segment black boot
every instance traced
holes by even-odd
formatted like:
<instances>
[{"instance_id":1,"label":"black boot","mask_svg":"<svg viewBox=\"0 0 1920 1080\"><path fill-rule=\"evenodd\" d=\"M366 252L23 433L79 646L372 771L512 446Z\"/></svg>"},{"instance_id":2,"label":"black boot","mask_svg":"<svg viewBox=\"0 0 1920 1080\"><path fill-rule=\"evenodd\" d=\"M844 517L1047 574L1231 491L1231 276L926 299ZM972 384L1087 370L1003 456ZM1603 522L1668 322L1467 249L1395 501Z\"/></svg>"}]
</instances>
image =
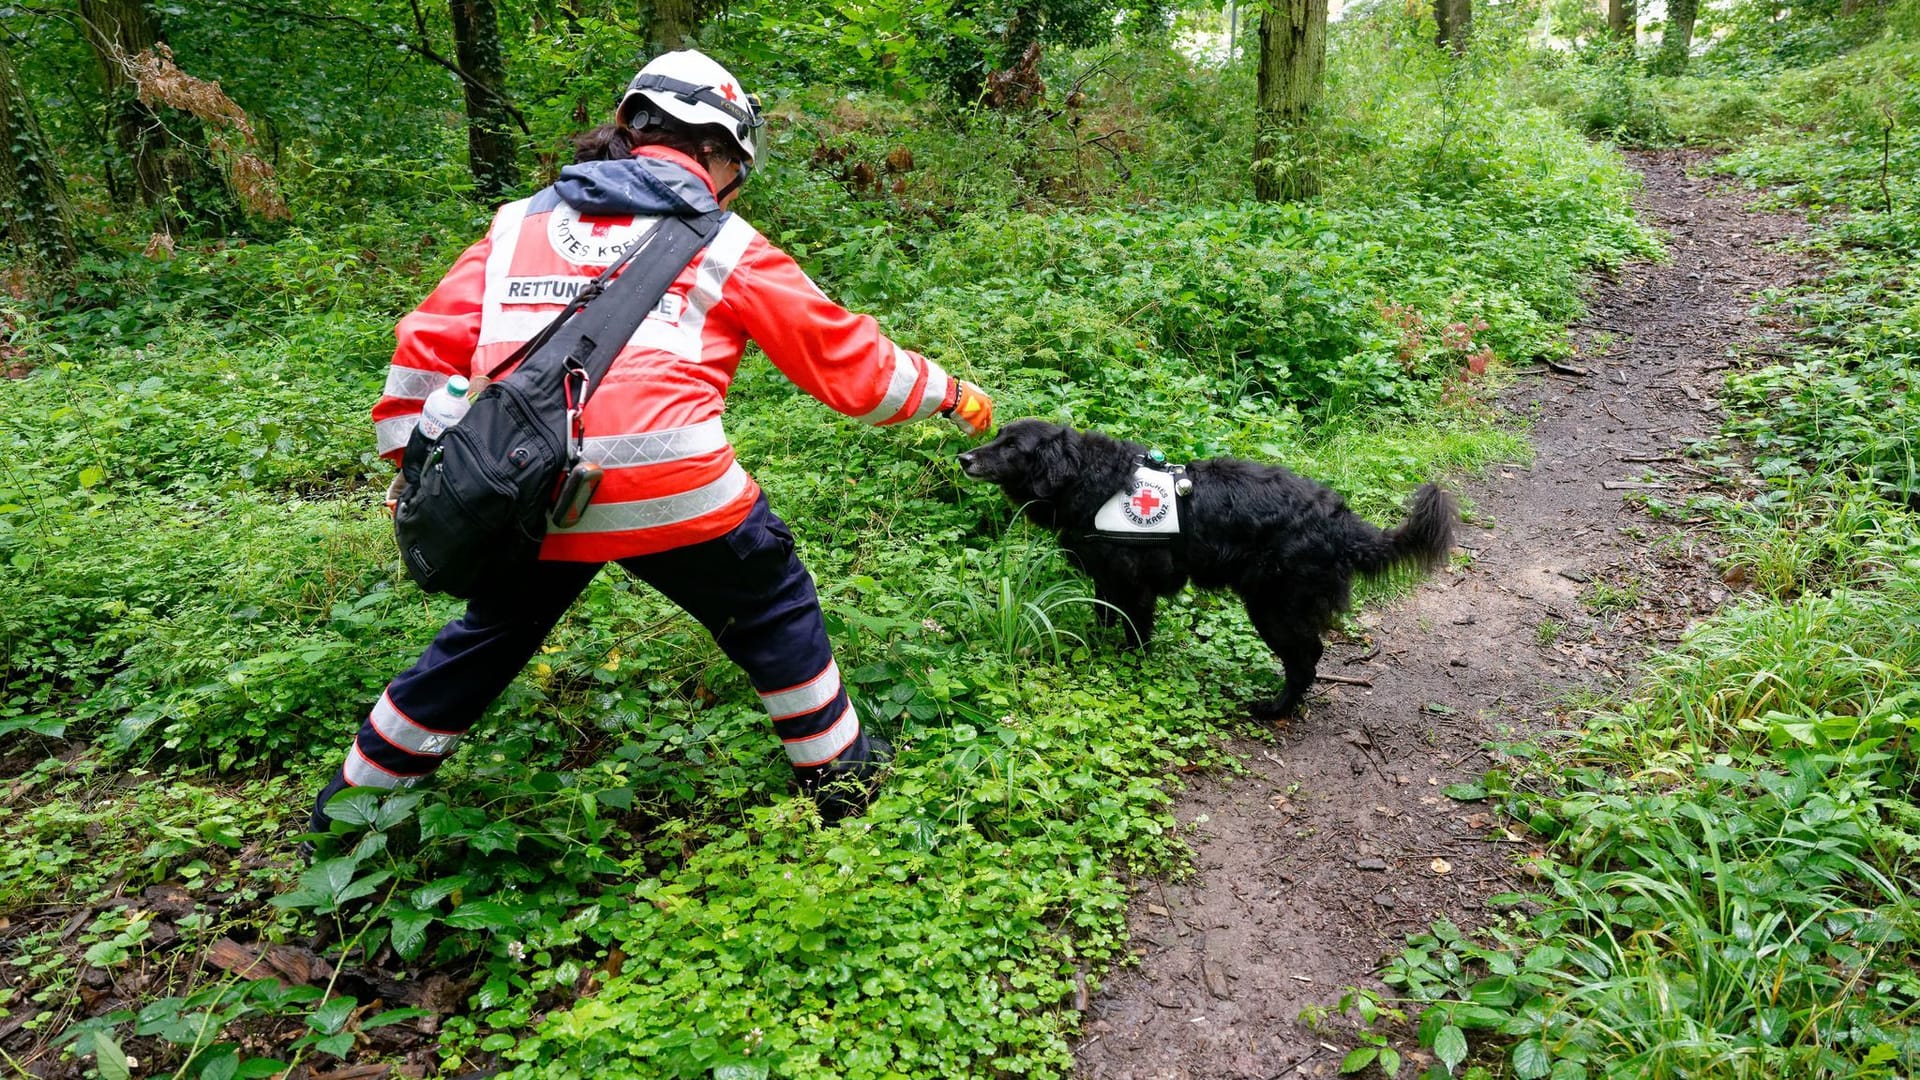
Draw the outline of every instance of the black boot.
<instances>
[{"instance_id":1,"label":"black boot","mask_svg":"<svg viewBox=\"0 0 1920 1080\"><path fill-rule=\"evenodd\" d=\"M325 813L325 807L331 798L349 786L342 770L317 794L311 813L308 832L323 834L330 833L332 819ZM300 843L298 850L304 862L311 866L316 854L315 841L305 840Z\"/></svg>"},{"instance_id":2,"label":"black boot","mask_svg":"<svg viewBox=\"0 0 1920 1080\"><path fill-rule=\"evenodd\" d=\"M892 748L886 741L863 732L859 738L837 757L802 780L802 789L813 798L825 823L830 824L863 814L877 793L881 774L893 758Z\"/></svg>"}]
</instances>

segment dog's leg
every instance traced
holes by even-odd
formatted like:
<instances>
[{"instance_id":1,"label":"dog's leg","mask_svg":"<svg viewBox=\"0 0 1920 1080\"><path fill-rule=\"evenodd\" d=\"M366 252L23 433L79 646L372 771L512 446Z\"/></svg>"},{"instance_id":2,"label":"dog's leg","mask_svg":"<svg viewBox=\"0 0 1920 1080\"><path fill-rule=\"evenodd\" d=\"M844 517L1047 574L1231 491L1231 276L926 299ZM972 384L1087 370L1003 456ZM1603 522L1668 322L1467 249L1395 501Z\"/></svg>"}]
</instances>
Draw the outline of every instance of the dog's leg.
<instances>
[{"instance_id":1,"label":"dog's leg","mask_svg":"<svg viewBox=\"0 0 1920 1080\"><path fill-rule=\"evenodd\" d=\"M1140 648L1149 643L1153 634L1156 620L1157 598L1154 592L1137 584L1118 584L1107 581L1095 580L1095 596L1100 605L1096 609L1096 623L1103 627L1109 627L1117 623L1123 631L1128 648Z\"/></svg>"},{"instance_id":2,"label":"dog's leg","mask_svg":"<svg viewBox=\"0 0 1920 1080\"><path fill-rule=\"evenodd\" d=\"M1277 705L1278 714L1284 716L1294 715L1314 683L1318 663L1324 651L1323 643L1315 636L1298 641L1292 649L1278 654L1285 669L1285 683L1283 693Z\"/></svg>"},{"instance_id":3,"label":"dog's leg","mask_svg":"<svg viewBox=\"0 0 1920 1080\"><path fill-rule=\"evenodd\" d=\"M1248 612L1263 641L1274 651L1284 667L1285 679L1282 695L1253 703L1252 710L1259 717L1283 718L1294 715L1313 684L1324 647L1318 632L1292 623L1284 606L1260 604L1248 599Z\"/></svg>"},{"instance_id":4,"label":"dog's leg","mask_svg":"<svg viewBox=\"0 0 1920 1080\"><path fill-rule=\"evenodd\" d=\"M1146 592L1117 603L1120 610L1118 616L1129 647L1142 648L1150 643L1155 630L1157 599L1152 593Z\"/></svg>"}]
</instances>

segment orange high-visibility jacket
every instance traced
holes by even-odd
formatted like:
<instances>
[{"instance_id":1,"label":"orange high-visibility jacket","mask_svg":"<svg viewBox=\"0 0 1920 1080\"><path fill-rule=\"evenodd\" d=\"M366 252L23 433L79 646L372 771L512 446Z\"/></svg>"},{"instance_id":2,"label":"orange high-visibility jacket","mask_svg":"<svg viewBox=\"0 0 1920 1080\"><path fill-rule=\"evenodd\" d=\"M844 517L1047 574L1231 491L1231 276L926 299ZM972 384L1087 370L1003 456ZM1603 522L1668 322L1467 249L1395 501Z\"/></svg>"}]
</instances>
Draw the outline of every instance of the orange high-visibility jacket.
<instances>
[{"instance_id":1,"label":"orange high-visibility jacket","mask_svg":"<svg viewBox=\"0 0 1920 1080\"><path fill-rule=\"evenodd\" d=\"M541 558L576 561L609 561L701 542L727 533L747 515L760 490L735 458L721 424L725 395L750 338L794 384L837 411L876 426L925 418L954 403L956 384L936 363L887 339L870 316L853 314L828 299L790 257L737 216L728 216L712 242L687 266L631 338L585 409L586 454L605 468L605 478L577 526L548 531ZM428 395L451 375L482 375L539 332L567 302L662 214L715 209L713 182L694 160L664 147L642 147L632 159L569 166L554 187L500 208L487 235L465 251L427 299L396 326L398 346L374 417L379 453L398 463Z\"/></svg>"}]
</instances>

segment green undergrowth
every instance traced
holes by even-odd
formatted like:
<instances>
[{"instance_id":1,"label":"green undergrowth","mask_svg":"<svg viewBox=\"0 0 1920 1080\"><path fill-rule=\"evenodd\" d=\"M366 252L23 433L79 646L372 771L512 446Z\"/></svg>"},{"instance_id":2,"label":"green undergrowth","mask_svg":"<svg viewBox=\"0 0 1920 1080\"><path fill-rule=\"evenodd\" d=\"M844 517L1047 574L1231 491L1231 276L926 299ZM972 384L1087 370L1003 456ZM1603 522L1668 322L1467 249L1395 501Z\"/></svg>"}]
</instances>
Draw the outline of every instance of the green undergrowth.
<instances>
[{"instance_id":1,"label":"green undergrowth","mask_svg":"<svg viewBox=\"0 0 1920 1080\"><path fill-rule=\"evenodd\" d=\"M1793 578L1820 590L1757 593L1695 628L1680 647L1650 660L1633 695L1589 714L1580 729L1532 747L1511 747L1510 763L1458 797L1488 797L1546 850L1529 865L1536 891L1493 898L1492 923L1470 936L1445 923L1413 939L1382 975L1390 987L1425 1007L1418 1034L1424 1045L1466 1076L1488 1066L1517 1077L1897 1077L1920 1064L1920 982L1911 975L1920 921L1915 895L1920 816L1912 788L1920 704L1910 675L1920 663L1920 520L1864 489L1807 497L1795 522L1756 510L1731 565L1752 571L1765 543L1795 537L1805 553ZM1836 573L1825 552L1842 552L1846 568Z\"/></svg>"},{"instance_id":2,"label":"green undergrowth","mask_svg":"<svg viewBox=\"0 0 1920 1080\"><path fill-rule=\"evenodd\" d=\"M1696 65L1695 73L1677 77L1648 75L1644 59L1622 50L1607 49L1585 56L1555 56L1541 60L1531 73L1532 92L1536 99L1593 137L1632 147L1700 146L1725 147L1767 130L1784 120L1779 78L1794 78L1791 73L1775 78L1757 79L1747 74L1719 74Z\"/></svg>"},{"instance_id":3,"label":"green undergrowth","mask_svg":"<svg viewBox=\"0 0 1920 1080\"><path fill-rule=\"evenodd\" d=\"M1632 47L1598 36L1571 50L1551 50L1534 57L1523 76L1530 96L1592 136L1633 147L1692 146L1725 149L1756 142L1776 146L1774 158L1828 169L1851 157L1851 124L1832 124L1833 112L1894 92L1912 63L1912 37L1920 25L1920 9L1907 2L1860 6L1853 14L1814 6L1786 12L1757 3L1738 3L1703 12L1694 38L1695 50L1711 44L1689 62L1684 75L1658 74L1657 46Z\"/></svg>"},{"instance_id":4,"label":"green undergrowth","mask_svg":"<svg viewBox=\"0 0 1920 1080\"><path fill-rule=\"evenodd\" d=\"M530 1076L1066 1076L1076 997L1126 956L1123 873L1177 873L1186 852L1168 808L1182 770L1224 764L1215 748L1280 680L1236 604L1206 595L1168 600L1152 652L1123 654L1054 544L952 463L964 442L940 426L871 431L831 416L750 356L729 398L728 429L817 578L837 656L864 722L900 750L882 797L864 819L824 829L789 784L751 688L697 627L638 585L604 573L431 786L346 812L342 854L300 871L288 840L372 699L458 607L420 594L395 573L364 416L383 380L391 329L485 217L425 189L388 197L345 188L309 194L282 235L114 262L59 303L8 311L33 373L0 386L0 738L21 776L0 807L11 871L0 911L34 936L29 978L0 1000L110 1079L128 1068L218 1078L397 1053L426 1041L407 997L429 981L458 988L433 1019L434 1059L451 1071L503 1062ZM1209 72L1154 52L1120 77L1086 81L1088 115L1154 117L1117 168L1023 174L1070 118L1037 119L1013 146L988 151L980 131L1005 120L794 95L793 122L878 155L891 116L918 162L899 192L859 190L838 161L789 147L745 214L798 253L825 288L996 394L999 415L1059 417L1190 456L1232 454L1281 462L1336 485L1364 515L1386 523L1417 484L1526 456L1523 435L1490 419L1481 399L1503 370L1562 354L1584 271L1653 250L1627 212L1628 173L1515 91L1496 33L1467 62L1446 61L1403 27L1340 35L1325 199L1287 208L1242 203L1238 161L1210 125L1243 114L1248 71ZM245 942L318 941L338 972L321 995L192 963L215 932ZM185 890L200 914L103 922L77 958L47 910L97 903L106 886ZM95 968L127 1006L96 1010Z\"/></svg>"},{"instance_id":5,"label":"green undergrowth","mask_svg":"<svg viewBox=\"0 0 1920 1080\"><path fill-rule=\"evenodd\" d=\"M1396 994L1423 1007L1417 1038L1438 1060L1430 1074L1528 1077L1905 1077L1920 1069L1920 906L1920 802L1914 787L1920 717L1920 520L1916 516L1914 371L1920 358L1911 267L1920 255L1920 191L1912 184L1920 95L1910 25L1896 23L1883 40L1781 79L1771 105L1792 124L1756 135L1712 167L1766 186L1774 204L1801 204L1819 219L1806 243L1825 264L1821 279L1770 298L1799 325L1784 357L1770 352L1728 377L1728 434L1767 483L1752 501L1703 504L1717 524L1724 578L1748 591L1643 666L1632 690L1585 712L1575 729L1509 750L1508 763L1457 797L1491 799L1536 846L1533 893L1495 897L1490 925L1469 936L1447 923L1414 938L1383 975Z\"/></svg>"},{"instance_id":6,"label":"green undergrowth","mask_svg":"<svg viewBox=\"0 0 1920 1080\"><path fill-rule=\"evenodd\" d=\"M1913 371L1920 362L1920 289L1910 272L1920 245L1920 64L1911 45L1919 26L1809 73L1796 114L1810 131L1762 139L1723 160L1721 167L1768 188L1773 200L1806 207L1824 220L1808 245L1830 267L1822 282L1775 297L1806 327L1789 360L1733 379L1729 386L1746 409L1735 429L1757 448L1762 473L1784 477L1858 476L1880 486L1888 495L1920 507L1920 395L1913 390Z\"/></svg>"}]
</instances>

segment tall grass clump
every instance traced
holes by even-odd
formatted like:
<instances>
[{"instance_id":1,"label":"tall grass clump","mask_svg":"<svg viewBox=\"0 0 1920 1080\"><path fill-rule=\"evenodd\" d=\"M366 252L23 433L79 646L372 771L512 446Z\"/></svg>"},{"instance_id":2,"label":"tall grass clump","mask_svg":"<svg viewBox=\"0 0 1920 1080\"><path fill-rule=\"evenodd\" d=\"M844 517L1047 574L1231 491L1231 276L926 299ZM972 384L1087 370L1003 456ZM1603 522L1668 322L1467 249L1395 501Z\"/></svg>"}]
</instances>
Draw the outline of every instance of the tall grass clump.
<instances>
[{"instance_id":1,"label":"tall grass clump","mask_svg":"<svg viewBox=\"0 0 1920 1080\"><path fill-rule=\"evenodd\" d=\"M1073 628L1085 626L1087 614L1113 609L1094 598L1085 582L1073 576L1065 565L1066 557L1058 548L1036 548L1026 543L1007 541L990 558L976 559L967 576L958 582L957 597L933 603L934 619L945 619L962 639L978 641L1016 670L1028 661L1047 660L1057 663L1086 646L1086 639Z\"/></svg>"}]
</instances>

